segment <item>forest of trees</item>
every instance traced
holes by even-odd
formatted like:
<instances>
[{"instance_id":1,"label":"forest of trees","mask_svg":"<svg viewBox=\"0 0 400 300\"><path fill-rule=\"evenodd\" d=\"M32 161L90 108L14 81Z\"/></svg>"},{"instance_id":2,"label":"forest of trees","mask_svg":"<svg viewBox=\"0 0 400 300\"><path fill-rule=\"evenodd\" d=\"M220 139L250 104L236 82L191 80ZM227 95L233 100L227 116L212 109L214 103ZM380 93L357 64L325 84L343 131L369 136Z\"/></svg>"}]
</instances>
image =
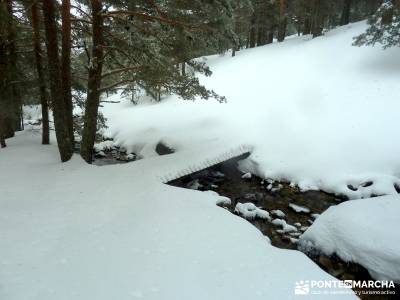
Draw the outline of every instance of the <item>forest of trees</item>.
<instances>
[{"instance_id":1,"label":"forest of trees","mask_svg":"<svg viewBox=\"0 0 400 300\"><path fill-rule=\"evenodd\" d=\"M126 93L134 93L140 89L159 102L164 94L176 94L185 99L200 97L204 99L215 98L220 101L225 101L224 97L201 85L195 74L211 75L211 71L205 64L194 58L206 55L222 53L232 50L232 56L242 49L260 46L275 42L282 42L291 34L321 36L325 30L370 17L371 31L357 38L356 44L373 44L385 35L381 32L393 30L392 24L400 24L398 20L399 1L365 0L204 0L77 0L73 1L67 0L0 0L0 137L1 147L6 147L6 139L23 129L22 106L26 104L40 104L42 111L42 144L49 144L49 130L54 127L61 161L68 161L75 151L76 137L80 139L80 154L90 164L97 131L102 118L98 111L102 96L122 89ZM82 119L74 115L74 107L80 107L85 112ZM386 43L399 44L399 40L393 39ZM50 119L54 119L54 126L49 125ZM381 21L386 27L378 27ZM53 118L48 118L51 111Z\"/></svg>"}]
</instances>

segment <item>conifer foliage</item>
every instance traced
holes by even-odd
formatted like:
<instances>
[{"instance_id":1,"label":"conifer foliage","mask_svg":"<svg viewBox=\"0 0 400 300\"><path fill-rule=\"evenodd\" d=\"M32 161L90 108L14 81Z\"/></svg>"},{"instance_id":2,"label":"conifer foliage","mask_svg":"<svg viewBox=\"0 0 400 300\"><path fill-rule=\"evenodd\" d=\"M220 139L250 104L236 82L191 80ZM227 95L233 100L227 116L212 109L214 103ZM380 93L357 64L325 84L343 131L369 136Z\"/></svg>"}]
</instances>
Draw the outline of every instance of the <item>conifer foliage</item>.
<instances>
[{"instance_id":1,"label":"conifer foliage","mask_svg":"<svg viewBox=\"0 0 400 300\"><path fill-rule=\"evenodd\" d=\"M381 44L383 48L387 48L396 46L400 46L400 0L384 0L378 10L369 18L368 22L369 26L366 32L356 37L354 44L358 46L365 45L370 45Z\"/></svg>"}]
</instances>

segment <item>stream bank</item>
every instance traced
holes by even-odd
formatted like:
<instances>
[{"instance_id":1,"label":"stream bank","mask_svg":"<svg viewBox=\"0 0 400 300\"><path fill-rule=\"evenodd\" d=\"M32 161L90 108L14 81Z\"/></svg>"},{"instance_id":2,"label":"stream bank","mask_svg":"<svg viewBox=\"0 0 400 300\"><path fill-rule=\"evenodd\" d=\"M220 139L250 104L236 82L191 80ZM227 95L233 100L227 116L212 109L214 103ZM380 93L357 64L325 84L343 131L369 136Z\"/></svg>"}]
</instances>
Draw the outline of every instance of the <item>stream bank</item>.
<instances>
[{"instance_id":1,"label":"stream bank","mask_svg":"<svg viewBox=\"0 0 400 300\"><path fill-rule=\"evenodd\" d=\"M246 156L241 156L209 168L167 183L173 186L193 189L203 191L213 191L224 197L231 199L231 204L223 204L219 205L231 212L244 218L256 227L271 240L272 245L284 249L299 250L297 244L299 236L311 225L318 216L331 206L336 205L348 199L319 191L307 191L303 192L288 183L262 179L249 173L244 174L237 169L237 162ZM364 281L373 280L367 270L360 265L343 261L335 255L327 256L317 253L304 253L328 273L340 280L359 280ZM371 289L357 289L358 295L361 299L393 299L393 295L384 295L362 294L375 291ZM269 216L261 214L258 218L257 209L269 212ZM396 285L395 294L400 295L400 287Z\"/></svg>"},{"instance_id":2,"label":"stream bank","mask_svg":"<svg viewBox=\"0 0 400 300\"><path fill-rule=\"evenodd\" d=\"M173 186L203 191L213 191L231 200L230 204L219 204L225 209L246 219L271 240L271 244L282 249L300 250L297 244L299 237L314 221L318 216L331 206L336 205L348 199L319 191L307 191L303 192L288 183L262 179L249 173L244 174L238 170L237 165L239 160L247 158L248 153L200 171L167 183ZM343 261L335 255L327 256L317 253L304 253L324 270L340 280L358 280L362 281L373 280L366 269L360 265ZM95 152L94 164L100 166L112 164L126 163L140 158L133 154L127 154L123 149L114 146ZM374 292L370 289L357 289L358 295L361 299L391 299L395 296L385 295L362 294L362 292ZM168 155L174 151L166 146L158 145L156 151L160 155ZM259 209L266 212L262 217L256 217ZM400 288L396 285L395 294L400 295ZM241 206L244 210L236 209Z\"/></svg>"}]
</instances>

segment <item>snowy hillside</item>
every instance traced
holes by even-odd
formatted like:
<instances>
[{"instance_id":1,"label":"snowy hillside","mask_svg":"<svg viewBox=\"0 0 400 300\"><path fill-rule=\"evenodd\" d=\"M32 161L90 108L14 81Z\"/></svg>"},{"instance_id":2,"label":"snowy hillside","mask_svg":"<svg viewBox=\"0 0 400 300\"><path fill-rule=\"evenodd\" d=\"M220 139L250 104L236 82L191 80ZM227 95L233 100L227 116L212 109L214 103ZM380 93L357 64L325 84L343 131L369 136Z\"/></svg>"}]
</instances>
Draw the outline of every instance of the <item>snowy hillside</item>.
<instances>
[{"instance_id":1,"label":"snowy hillside","mask_svg":"<svg viewBox=\"0 0 400 300\"><path fill-rule=\"evenodd\" d=\"M157 104L142 104L134 107L127 99L120 104L107 104L103 110L108 120L108 134L130 151L146 156L155 155L154 147L161 140L178 151L218 147L235 149L242 144L254 148L252 156L242 163L242 168L268 178L287 180L299 185L303 189L322 189L355 198L366 197L372 194L396 194L394 184L400 184L400 162L397 157L400 152L400 141L396 138L400 124L398 113L400 109L399 61L400 49L389 49L384 51L377 47L352 47L352 38L366 29L364 21L331 31L324 36L312 40L308 37L292 37L283 43L241 51L233 59L230 55L210 57L206 59L214 73L212 77L201 79L206 86L227 97L228 103L220 104L215 101L184 102L172 96ZM111 100L120 100L120 96L112 96Z\"/></svg>"}]
</instances>

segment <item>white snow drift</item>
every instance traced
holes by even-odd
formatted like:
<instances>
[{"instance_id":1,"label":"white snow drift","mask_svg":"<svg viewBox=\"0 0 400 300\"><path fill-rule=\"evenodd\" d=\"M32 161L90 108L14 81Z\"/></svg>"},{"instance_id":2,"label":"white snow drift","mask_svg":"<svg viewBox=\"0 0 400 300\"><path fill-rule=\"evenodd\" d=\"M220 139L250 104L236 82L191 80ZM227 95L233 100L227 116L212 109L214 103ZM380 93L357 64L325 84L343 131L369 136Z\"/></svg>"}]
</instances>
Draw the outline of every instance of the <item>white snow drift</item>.
<instances>
[{"instance_id":1,"label":"white snow drift","mask_svg":"<svg viewBox=\"0 0 400 300\"><path fill-rule=\"evenodd\" d=\"M133 162L129 164L100 167L86 165L78 156L61 165L56 147L40 145L40 136L30 136L31 132L25 132L8 141L9 147L0 151L0 299L15 300L85 300L89 299L104 300L116 299L120 300L145 299L169 300L274 299L295 299L294 289L296 281L311 279L329 280L334 279L319 268L303 254L297 251L281 250L272 246L258 230L246 221L215 205L220 196L214 194L172 187L162 184L160 178L168 177L165 170L173 170L179 173L178 168L188 167L186 163L204 159L200 153L193 153L191 157L185 152ZM317 294L315 298L326 299Z\"/></svg>"},{"instance_id":2,"label":"white snow drift","mask_svg":"<svg viewBox=\"0 0 400 300\"><path fill-rule=\"evenodd\" d=\"M372 277L378 280L393 280L400 283L400 220L399 216L400 210L400 196L383 196L381 197L348 201L336 206L331 207L315 220L312 226L301 236L300 243L304 249L316 249L328 255L336 253L342 260L358 263L368 269Z\"/></svg>"}]
</instances>

